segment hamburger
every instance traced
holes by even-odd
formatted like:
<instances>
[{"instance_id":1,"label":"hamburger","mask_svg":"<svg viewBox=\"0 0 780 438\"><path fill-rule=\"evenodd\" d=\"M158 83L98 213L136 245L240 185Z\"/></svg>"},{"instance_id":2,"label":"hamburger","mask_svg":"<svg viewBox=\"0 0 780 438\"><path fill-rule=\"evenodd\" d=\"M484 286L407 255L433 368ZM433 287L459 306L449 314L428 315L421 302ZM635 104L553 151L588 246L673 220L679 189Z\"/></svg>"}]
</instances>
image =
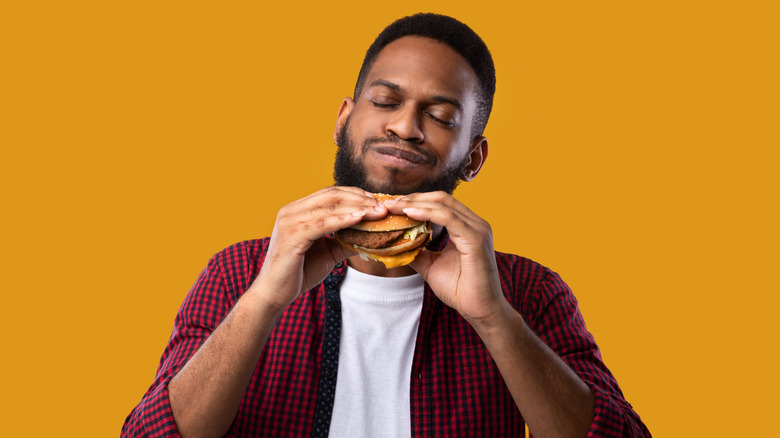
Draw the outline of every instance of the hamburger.
<instances>
[{"instance_id":1,"label":"hamburger","mask_svg":"<svg viewBox=\"0 0 780 438\"><path fill-rule=\"evenodd\" d=\"M381 262L388 268L404 266L411 263L431 238L431 227L430 222L416 220L404 215L390 214L383 219L360 222L350 227L338 231L333 235L340 244L356 252L365 260L373 260ZM400 196L398 195L374 194L380 202Z\"/></svg>"}]
</instances>

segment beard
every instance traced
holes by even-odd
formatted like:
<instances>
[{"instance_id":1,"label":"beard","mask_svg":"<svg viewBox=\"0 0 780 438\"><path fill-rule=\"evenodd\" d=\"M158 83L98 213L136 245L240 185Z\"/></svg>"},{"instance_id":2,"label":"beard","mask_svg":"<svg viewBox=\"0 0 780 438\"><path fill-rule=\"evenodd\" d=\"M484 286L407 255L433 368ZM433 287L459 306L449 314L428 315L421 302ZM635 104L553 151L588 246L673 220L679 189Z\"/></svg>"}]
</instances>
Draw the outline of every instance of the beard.
<instances>
[{"instance_id":1,"label":"beard","mask_svg":"<svg viewBox=\"0 0 780 438\"><path fill-rule=\"evenodd\" d=\"M400 169L390 168L391 178L386 182L374 182L370 180L368 173L363 163L358 160L354 142L349 131L349 117L337 136L337 150L334 168L334 181L337 186L354 186L373 193L383 193L399 195L422 192L443 191L452 194L466 172L469 164L469 156L465 155L460 161L446 168L439 176L426 178L409 187L402 187L394 182L392 177L401 173ZM407 142L392 134L384 138L370 138L365 140L361 146L361 152L365 155L372 143L404 143L428 158L435 164L435 157L415 144Z\"/></svg>"}]
</instances>

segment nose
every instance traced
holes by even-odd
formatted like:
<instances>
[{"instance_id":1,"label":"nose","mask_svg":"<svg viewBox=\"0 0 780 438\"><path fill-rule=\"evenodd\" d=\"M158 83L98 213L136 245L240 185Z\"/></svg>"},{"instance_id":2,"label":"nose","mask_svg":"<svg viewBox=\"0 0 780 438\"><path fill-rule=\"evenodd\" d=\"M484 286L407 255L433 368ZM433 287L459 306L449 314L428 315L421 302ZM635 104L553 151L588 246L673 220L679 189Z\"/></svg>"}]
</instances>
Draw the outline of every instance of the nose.
<instances>
[{"instance_id":1,"label":"nose","mask_svg":"<svg viewBox=\"0 0 780 438\"><path fill-rule=\"evenodd\" d=\"M421 128L421 116L417 108L413 105L405 105L393 113L392 117L386 125L386 130L388 134L392 133L404 140L416 143L421 143L424 139L424 135Z\"/></svg>"}]
</instances>

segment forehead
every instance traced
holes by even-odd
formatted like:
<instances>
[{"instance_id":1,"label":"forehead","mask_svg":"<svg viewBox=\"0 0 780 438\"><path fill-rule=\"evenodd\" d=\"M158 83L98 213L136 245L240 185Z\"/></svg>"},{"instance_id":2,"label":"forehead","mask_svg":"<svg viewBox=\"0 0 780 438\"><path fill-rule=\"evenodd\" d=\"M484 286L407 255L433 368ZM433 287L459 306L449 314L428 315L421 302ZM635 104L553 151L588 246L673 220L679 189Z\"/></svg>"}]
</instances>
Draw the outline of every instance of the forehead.
<instances>
[{"instance_id":1,"label":"forehead","mask_svg":"<svg viewBox=\"0 0 780 438\"><path fill-rule=\"evenodd\" d=\"M372 66L366 79L365 86L370 87L372 83L379 79L388 80L411 92L426 94L445 94L456 98L466 104L475 100L477 88L477 77L465 59L447 44L429 38L416 36L406 36L392 42L382 49Z\"/></svg>"}]
</instances>

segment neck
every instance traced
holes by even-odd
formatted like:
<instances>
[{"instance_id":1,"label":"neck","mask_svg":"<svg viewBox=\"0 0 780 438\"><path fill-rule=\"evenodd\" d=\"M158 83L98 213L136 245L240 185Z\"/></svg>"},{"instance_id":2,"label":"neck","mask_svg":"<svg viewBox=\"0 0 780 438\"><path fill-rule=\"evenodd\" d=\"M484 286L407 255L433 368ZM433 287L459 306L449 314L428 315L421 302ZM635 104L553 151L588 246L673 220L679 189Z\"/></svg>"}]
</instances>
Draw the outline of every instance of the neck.
<instances>
[{"instance_id":1,"label":"neck","mask_svg":"<svg viewBox=\"0 0 780 438\"><path fill-rule=\"evenodd\" d=\"M352 268L366 274L384 277L402 277L417 274L410 266L405 266L388 269L385 267L383 263L372 260L368 260L368 261L361 259L358 254L347 259L348 265Z\"/></svg>"}]
</instances>

